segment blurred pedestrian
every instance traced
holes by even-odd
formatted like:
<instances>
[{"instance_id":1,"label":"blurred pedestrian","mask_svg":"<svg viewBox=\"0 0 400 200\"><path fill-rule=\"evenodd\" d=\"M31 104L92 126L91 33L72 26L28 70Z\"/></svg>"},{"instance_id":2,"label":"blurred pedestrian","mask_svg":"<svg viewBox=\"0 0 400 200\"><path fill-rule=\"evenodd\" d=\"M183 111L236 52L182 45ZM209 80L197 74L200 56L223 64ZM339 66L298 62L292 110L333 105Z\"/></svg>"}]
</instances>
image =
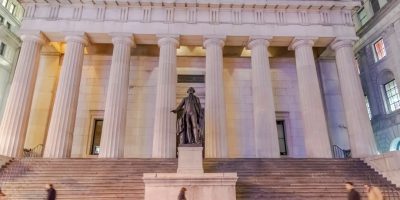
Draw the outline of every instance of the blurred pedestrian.
<instances>
[{"instance_id":1,"label":"blurred pedestrian","mask_svg":"<svg viewBox=\"0 0 400 200\"><path fill-rule=\"evenodd\" d=\"M0 200L5 200L6 198L6 196L2 191L0 187Z\"/></svg>"},{"instance_id":2,"label":"blurred pedestrian","mask_svg":"<svg viewBox=\"0 0 400 200\"><path fill-rule=\"evenodd\" d=\"M346 182L345 185L345 187L348 192L348 200L361 200L361 196L360 196L359 192L357 192L354 188L354 184L351 182Z\"/></svg>"},{"instance_id":3,"label":"blurred pedestrian","mask_svg":"<svg viewBox=\"0 0 400 200\"><path fill-rule=\"evenodd\" d=\"M53 186L52 184L48 184L46 185L47 193L47 200L56 200L56 191Z\"/></svg>"},{"instance_id":4,"label":"blurred pedestrian","mask_svg":"<svg viewBox=\"0 0 400 200\"><path fill-rule=\"evenodd\" d=\"M383 200L383 195L381 191L378 187L369 185L367 184L365 184L364 187L368 197L368 200Z\"/></svg>"},{"instance_id":5,"label":"blurred pedestrian","mask_svg":"<svg viewBox=\"0 0 400 200\"><path fill-rule=\"evenodd\" d=\"M177 200L187 200L185 196L185 193L187 189L184 187L181 188L181 189Z\"/></svg>"}]
</instances>

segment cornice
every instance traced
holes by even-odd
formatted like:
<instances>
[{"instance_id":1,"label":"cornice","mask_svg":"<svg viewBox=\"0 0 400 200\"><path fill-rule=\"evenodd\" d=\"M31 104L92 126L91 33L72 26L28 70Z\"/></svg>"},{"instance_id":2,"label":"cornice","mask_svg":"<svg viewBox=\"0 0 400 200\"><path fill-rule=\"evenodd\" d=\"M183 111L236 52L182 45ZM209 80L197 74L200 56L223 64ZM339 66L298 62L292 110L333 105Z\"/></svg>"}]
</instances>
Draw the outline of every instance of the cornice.
<instances>
[{"instance_id":1,"label":"cornice","mask_svg":"<svg viewBox=\"0 0 400 200\"><path fill-rule=\"evenodd\" d=\"M221 7L231 7L242 8L246 7L261 8L275 7L286 8L290 7L297 8L297 6L309 7L322 8L353 8L361 5L360 1L356 0L244 0L240 1L234 0L118 0L114 1L106 0L94 0L90 1L80 0L19 0L23 4L32 3L55 4L78 4L101 5L111 5L134 6L164 6L171 7L178 6L180 7L185 6L212 7L216 8Z\"/></svg>"},{"instance_id":2,"label":"cornice","mask_svg":"<svg viewBox=\"0 0 400 200\"><path fill-rule=\"evenodd\" d=\"M360 5L358 1L303 1L283 0L285 1L251 0L236 1L230 0L221 0L216 3L210 0L184 1L161 1L152 0L146 1L128 0L123 2L119 0L115 1L103 1L95 0L91 1L81 0L22 0L26 10L24 14L24 20L36 19L53 21L58 20L89 21L93 21L97 22L102 21L133 22L150 23L157 22L170 24L175 23L181 23L194 24L198 23L242 25L243 24L254 24L258 25L269 24L302 25L338 25L353 26L351 15L352 9Z\"/></svg>"}]
</instances>

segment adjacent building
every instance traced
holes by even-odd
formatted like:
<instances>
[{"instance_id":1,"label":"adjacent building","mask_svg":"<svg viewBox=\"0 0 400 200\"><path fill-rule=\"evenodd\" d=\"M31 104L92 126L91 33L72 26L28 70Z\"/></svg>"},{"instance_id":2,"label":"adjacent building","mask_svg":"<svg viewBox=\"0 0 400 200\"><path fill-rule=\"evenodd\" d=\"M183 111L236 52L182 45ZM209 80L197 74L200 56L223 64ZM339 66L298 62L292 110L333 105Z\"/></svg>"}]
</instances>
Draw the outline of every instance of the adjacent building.
<instances>
[{"instance_id":1,"label":"adjacent building","mask_svg":"<svg viewBox=\"0 0 400 200\"><path fill-rule=\"evenodd\" d=\"M353 16L356 25L357 35L360 39L355 44L356 61L357 61L366 103L369 115L372 125L378 149L381 153L400 149L400 95L399 95L400 77L400 1L394 0L364 0L361 7Z\"/></svg>"},{"instance_id":2,"label":"adjacent building","mask_svg":"<svg viewBox=\"0 0 400 200\"><path fill-rule=\"evenodd\" d=\"M9 88L11 84L21 45L21 41L19 37L16 33L19 29L21 25L21 21L23 16L24 10L21 4L16 0L2 0L0 8L0 119L1 119L4 109L5 102L8 94Z\"/></svg>"}]
</instances>

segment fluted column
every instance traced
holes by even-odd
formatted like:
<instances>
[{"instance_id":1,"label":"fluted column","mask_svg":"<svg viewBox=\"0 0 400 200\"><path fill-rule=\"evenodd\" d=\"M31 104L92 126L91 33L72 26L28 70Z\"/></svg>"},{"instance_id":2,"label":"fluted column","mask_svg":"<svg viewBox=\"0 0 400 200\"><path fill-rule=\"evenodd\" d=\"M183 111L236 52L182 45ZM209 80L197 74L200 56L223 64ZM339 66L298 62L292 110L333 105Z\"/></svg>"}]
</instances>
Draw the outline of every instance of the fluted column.
<instances>
[{"instance_id":1,"label":"fluted column","mask_svg":"<svg viewBox=\"0 0 400 200\"><path fill-rule=\"evenodd\" d=\"M106 104L105 108L104 121L100 146L100 152L99 157L106 158L118 158L123 157L124 149L124 138L126 127L126 121L129 85L129 77L130 57L131 47L133 43L132 39L132 35L115 35L112 40L114 46L113 51L112 61L109 78L108 85Z\"/></svg>"},{"instance_id":2,"label":"fluted column","mask_svg":"<svg viewBox=\"0 0 400 200\"><path fill-rule=\"evenodd\" d=\"M65 37L66 44L66 48L62 66L54 104L52 113L43 157L50 158L65 158L70 156L71 147L76 115L81 77L84 53L84 48L88 41L85 36L76 34L77 35L70 35Z\"/></svg>"},{"instance_id":3,"label":"fluted column","mask_svg":"<svg viewBox=\"0 0 400 200\"><path fill-rule=\"evenodd\" d=\"M153 146L152 157L157 158L169 158L176 157L176 115L170 111L176 108L176 91L177 77L176 64L177 60L176 55L176 49L179 43L175 36L163 36L157 41L160 48L160 53L158 71L157 91L156 100L155 116L153 140Z\"/></svg>"},{"instance_id":4,"label":"fluted column","mask_svg":"<svg viewBox=\"0 0 400 200\"><path fill-rule=\"evenodd\" d=\"M223 53L222 48L224 45L224 39L216 37L206 38L204 42L204 46L206 49L206 85L205 114L205 156L209 158L222 158L227 157L228 153L227 148L226 123L225 103L224 96L223 73Z\"/></svg>"},{"instance_id":5,"label":"fluted column","mask_svg":"<svg viewBox=\"0 0 400 200\"><path fill-rule=\"evenodd\" d=\"M261 158L275 158L280 156L279 143L276 122L274 100L269 60L267 50L268 45L269 47L269 41L265 39L252 39L248 45L249 49L251 49L252 77L253 110L254 125L255 147L256 157Z\"/></svg>"},{"instance_id":6,"label":"fluted column","mask_svg":"<svg viewBox=\"0 0 400 200\"><path fill-rule=\"evenodd\" d=\"M306 156L310 158L328 158L332 157L330 144L327 126L319 83L317 75L316 66L312 48L314 44L313 40L309 39L296 39L292 45L295 50L296 63L296 67L298 82L300 105L303 122L306 153Z\"/></svg>"},{"instance_id":7,"label":"fluted column","mask_svg":"<svg viewBox=\"0 0 400 200\"><path fill-rule=\"evenodd\" d=\"M0 154L6 156L13 157L17 157L21 156L25 139L34 90L38 71L40 56L40 50L46 39L39 33L37 34L25 34L21 36L22 41L22 45L13 80L10 90L8 98L6 102L5 109L0 127Z\"/></svg>"},{"instance_id":8,"label":"fluted column","mask_svg":"<svg viewBox=\"0 0 400 200\"><path fill-rule=\"evenodd\" d=\"M343 102L345 110L345 113L350 141L350 145L353 157L364 157L378 153L373 133L365 104L364 96L362 90L360 79L354 63L354 57L352 40L337 40L330 46L336 51L336 63L338 71Z\"/></svg>"}]
</instances>

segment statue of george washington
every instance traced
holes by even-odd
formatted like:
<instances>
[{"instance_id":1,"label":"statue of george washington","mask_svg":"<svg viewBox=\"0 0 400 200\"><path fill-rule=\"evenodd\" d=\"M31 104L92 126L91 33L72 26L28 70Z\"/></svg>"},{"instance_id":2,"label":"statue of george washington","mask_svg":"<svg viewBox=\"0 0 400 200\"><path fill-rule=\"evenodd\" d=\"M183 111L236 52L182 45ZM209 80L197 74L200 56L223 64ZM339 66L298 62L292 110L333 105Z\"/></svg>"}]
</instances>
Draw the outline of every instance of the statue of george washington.
<instances>
[{"instance_id":1,"label":"statue of george washington","mask_svg":"<svg viewBox=\"0 0 400 200\"><path fill-rule=\"evenodd\" d=\"M201 108L200 100L195 94L194 96L195 91L193 87L191 87L187 90L188 96L183 99L176 109L172 110L173 113L177 113L177 134L179 138L179 144L202 144L203 138L203 129L201 124L203 117L203 112Z\"/></svg>"}]
</instances>

